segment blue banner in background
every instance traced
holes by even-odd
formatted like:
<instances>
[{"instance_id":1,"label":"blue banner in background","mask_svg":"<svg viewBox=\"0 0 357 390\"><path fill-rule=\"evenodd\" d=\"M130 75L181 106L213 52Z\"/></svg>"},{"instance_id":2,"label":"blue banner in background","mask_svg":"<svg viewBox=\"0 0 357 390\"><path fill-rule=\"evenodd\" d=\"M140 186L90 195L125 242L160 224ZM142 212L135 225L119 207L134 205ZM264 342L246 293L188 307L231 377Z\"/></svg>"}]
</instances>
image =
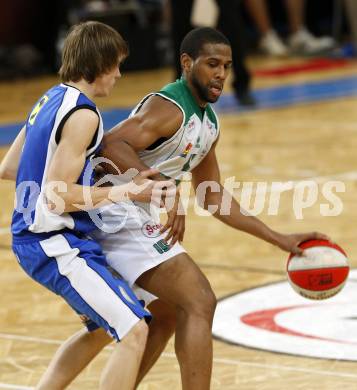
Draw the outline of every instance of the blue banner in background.
<instances>
[{"instance_id":1,"label":"blue banner in background","mask_svg":"<svg viewBox=\"0 0 357 390\"><path fill-rule=\"evenodd\" d=\"M351 96L357 96L357 77L348 77L346 78L334 79L295 85L289 85L255 90L253 94L257 101L257 106L249 109L238 105L234 96L229 94L224 94L214 106L219 113L237 113L249 110L257 110L282 107L297 104L301 104L343 98ZM117 123L127 118L132 108L118 108L109 110L102 112L105 130L109 130ZM0 145L9 145L14 139L23 125L20 123L0 126Z\"/></svg>"}]
</instances>

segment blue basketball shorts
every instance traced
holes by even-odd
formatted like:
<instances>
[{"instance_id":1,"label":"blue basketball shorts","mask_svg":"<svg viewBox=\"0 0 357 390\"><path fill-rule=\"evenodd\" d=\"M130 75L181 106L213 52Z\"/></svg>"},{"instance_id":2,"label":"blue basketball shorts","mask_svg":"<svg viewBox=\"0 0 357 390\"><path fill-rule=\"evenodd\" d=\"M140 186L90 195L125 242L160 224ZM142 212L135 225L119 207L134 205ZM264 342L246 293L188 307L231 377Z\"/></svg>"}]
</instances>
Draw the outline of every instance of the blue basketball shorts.
<instances>
[{"instance_id":1,"label":"blue basketball shorts","mask_svg":"<svg viewBox=\"0 0 357 390\"><path fill-rule=\"evenodd\" d=\"M13 250L21 266L30 277L50 290L64 298L85 323L90 332L102 326L117 342L123 338L132 328L138 322L143 318L148 322L151 318L150 313L145 310L126 282L110 272L104 255L99 244L93 240L76 236L74 233L55 234L39 241L30 240L13 238Z\"/></svg>"}]
</instances>

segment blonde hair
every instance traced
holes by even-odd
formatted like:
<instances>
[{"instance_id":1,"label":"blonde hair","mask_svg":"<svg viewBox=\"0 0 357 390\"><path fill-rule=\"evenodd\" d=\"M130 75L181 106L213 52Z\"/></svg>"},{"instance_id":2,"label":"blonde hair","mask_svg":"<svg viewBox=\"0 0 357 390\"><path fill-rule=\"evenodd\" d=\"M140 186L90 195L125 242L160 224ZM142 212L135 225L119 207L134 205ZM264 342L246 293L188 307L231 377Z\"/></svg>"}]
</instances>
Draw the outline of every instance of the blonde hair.
<instances>
[{"instance_id":1,"label":"blonde hair","mask_svg":"<svg viewBox=\"0 0 357 390\"><path fill-rule=\"evenodd\" d=\"M109 71L128 56L129 51L126 43L118 32L108 25L94 21L88 21L73 26L65 40L62 55L62 65L59 71L59 74L63 82L71 81L76 82L83 78L90 84L99 76Z\"/></svg>"}]
</instances>

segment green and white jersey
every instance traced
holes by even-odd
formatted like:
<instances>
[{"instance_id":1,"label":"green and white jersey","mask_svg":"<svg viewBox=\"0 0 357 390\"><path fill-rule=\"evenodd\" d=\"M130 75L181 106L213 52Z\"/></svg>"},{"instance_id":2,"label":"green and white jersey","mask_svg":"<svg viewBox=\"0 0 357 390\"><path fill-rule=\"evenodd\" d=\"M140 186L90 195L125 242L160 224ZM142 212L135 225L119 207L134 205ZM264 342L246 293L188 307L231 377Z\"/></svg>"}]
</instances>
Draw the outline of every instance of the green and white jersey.
<instances>
[{"instance_id":1,"label":"green and white jersey","mask_svg":"<svg viewBox=\"0 0 357 390\"><path fill-rule=\"evenodd\" d=\"M159 92L147 95L135 108L131 114L131 116L135 115L141 108L144 103L150 96L157 95L171 102L179 107L183 114L183 120L181 126L173 136L168 139L164 138L157 141L147 149L139 153L140 157L145 164L151 167L156 168L165 176L180 181L184 173L193 169L202 161L209 151L219 135L219 125L218 118L211 106L208 104L205 109L200 108L188 87L185 79L181 78L175 82L167 85Z\"/></svg>"}]
</instances>

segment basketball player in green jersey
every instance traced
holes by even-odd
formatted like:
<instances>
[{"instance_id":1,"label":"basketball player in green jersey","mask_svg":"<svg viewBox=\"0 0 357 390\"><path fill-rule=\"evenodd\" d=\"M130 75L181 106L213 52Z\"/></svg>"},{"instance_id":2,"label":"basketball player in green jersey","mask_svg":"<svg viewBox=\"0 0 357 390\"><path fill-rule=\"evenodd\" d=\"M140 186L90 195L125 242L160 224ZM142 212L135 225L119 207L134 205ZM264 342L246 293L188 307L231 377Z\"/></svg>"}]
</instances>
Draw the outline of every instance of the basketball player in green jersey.
<instances>
[{"instance_id":1,"label":"basketball player in green jersey","mask_svg":"<svg viewBox=\"0 0 357 390\"><path fill-rule=\"evenodd\" d=\"M171 335L175 331L175 350L180 366L183 390L208 390L210 385L213 355L211 327L216 304L216 298L206 277L178 242L183 240L185 216L178 213L179 201L178 196L175 206L168 214L168 221L164 227L147 209L144 204L134 203L138 213L131 213L123 204L111 206L101 213L114 218L106 218L107 224L120 222L121 230L111 234L98 231L95 237L100 242L108 262L116 270L131 284L135 283L147 291L141 295L154 317L150 326L147 344L137 381L138 384L160 355ZM140 172L154 166L162 173L154 179L174 178L178 183L185 172L192 171L194 188L207 181L220 183L220 174L215 153L219 132L219 122L210 104L218 100L232 63L230 44L222 34L211 28L199 28L190 32L182 42L181 50L182 78L174 83L166 86L158 93L150 94L141 101L128 119L119 124L109 133L105 135L102 155L110 159L124 172L130 168L135 168ZM226 194L224 188L219 184L219 192L207 192L203 207L218 206L214 216L234 228L249 233L289 252L302 253L298 245L303 240L328 237L318 233L295 234L285 235L272 230L256 218L242 213L239 204L233 199L229 213L221 212L225 205L221 202ZM95 356L111 339L98 336L77 360L77 366L86 366L86 356ZM62 351L60 360L64 362L71 351L68 347ZM51 368L56 372L56 364Z\"/></svg>"},{"instance_id":2,"label":"basketball player in green jersey","mask_svg":"<svg viewBox=\"0 0 357 390\"><path fill-rule=\"evenodd\" d=\"M147 95L133 111L128 119L120 123L105 136L102 155L110 159L123 171L132 168L142 171L154 166L161 174L157 179L172 178L179 182L185 172L191 171L195 190L204 182L220 182L220 175L215 150L219 135L219 122L210 104L216 102L220 96L232 63L231 47L226 37L212 28L197 28L186 35L181 46L182 79L166 86L160 92ZM119 272L131 285L135 283L158 298L174 307L176 323L175 350L180 366L183 389L198 390L209 390L212 365L212 340L211 327L216 304L216 298L205 276L179 243L183 239L184 227L184 216L177 213L179 200L168 214L168 222L162 229L155 216L149 214L145 206L136 203L139 217L132 219L123 205L113 205L107 213L126 220L124 227L116 234L99 233L95 238L99 240L110 265ZM216 207L215 217L234 228L251 234L289 252L302 253L298 245L303 240L327 237L318 233L295 234L285 235L272 230L256 218L241 212L240 205L233 199L229 212L223 212L225 191L220 184L218 192L206 192L203 207L207 209L209 205ZM156 346L149 335L146 354L158 355L158 350L163 347L164 339L159 340L156 333ZM147 371L148 367L142 367L141 373Z\"/></svg>"}]
</instances>

